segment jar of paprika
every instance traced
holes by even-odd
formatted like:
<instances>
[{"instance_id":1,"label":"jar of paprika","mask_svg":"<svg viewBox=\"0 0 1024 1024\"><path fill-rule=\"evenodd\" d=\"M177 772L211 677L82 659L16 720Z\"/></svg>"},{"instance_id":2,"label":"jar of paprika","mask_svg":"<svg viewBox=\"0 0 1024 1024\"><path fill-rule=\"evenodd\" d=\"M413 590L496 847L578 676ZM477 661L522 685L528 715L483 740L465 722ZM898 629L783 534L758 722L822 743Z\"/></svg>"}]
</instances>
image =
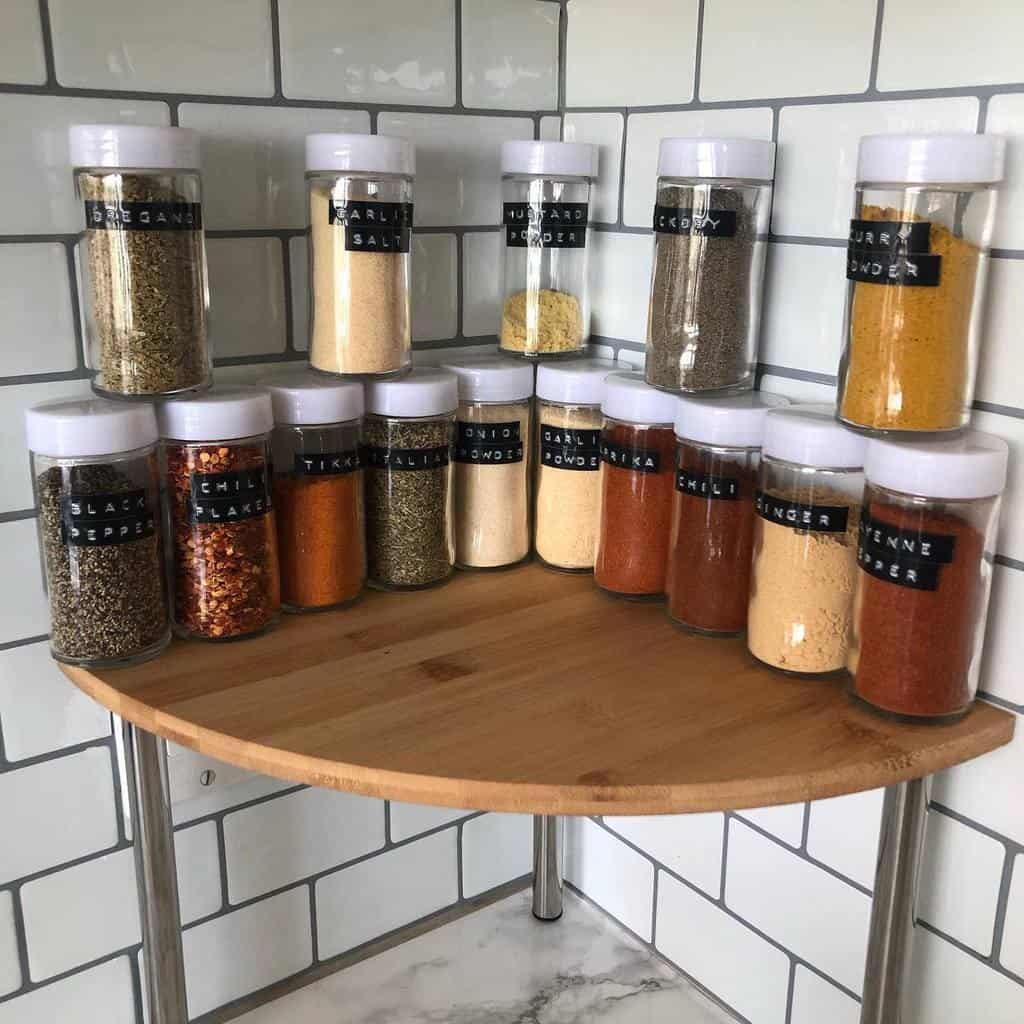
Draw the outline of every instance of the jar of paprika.
<instances>
[{"instance_id":1,"label":"jar of paprika","mask_svg":"<svg viewBox=\"0 0 1024 1024\"><path fill-rule=\"evenodd\" d=\"M281 600L286 611L312 611L349 604L360 596L366 582L366 555L361 451L361 422L364 408L363 387L357 382L327 382L301 373L269 381L275 424L272 436L274 516L276 520L281 576Z\"/></svg>"},{"instance_id":2,"label":"jar of paprika","mask_svg":"<svg viewBox=\"0 0 1024 1024\"><path fill-rule=\"evenodd\" d=\"M594 573L597 585L608 592L627 598L662 597L664 590L672 499L674 440L672 425L676 403L675 397L645 385L642 373L612 373L606 378L602 410L604 417L600 440L601 472L600 520Z\"/></svg>"},{"instance_id":3,"label":"jar of paprika","mask_svg":"<svg viewBox=\"0 0 1024 1024\"><path fill-rule=\"evenodd\" d=\"M976 693L992 576L994 548L1001 494L1005 486L1008 452L1005 440L988 434L970 432L953 440L910 443L873 441L868 444L865 467L866 481L858 549L859 568L849 665L854 695L877 710L903 718L940 720L966 713Z\"/></svg>"}]
</instances>

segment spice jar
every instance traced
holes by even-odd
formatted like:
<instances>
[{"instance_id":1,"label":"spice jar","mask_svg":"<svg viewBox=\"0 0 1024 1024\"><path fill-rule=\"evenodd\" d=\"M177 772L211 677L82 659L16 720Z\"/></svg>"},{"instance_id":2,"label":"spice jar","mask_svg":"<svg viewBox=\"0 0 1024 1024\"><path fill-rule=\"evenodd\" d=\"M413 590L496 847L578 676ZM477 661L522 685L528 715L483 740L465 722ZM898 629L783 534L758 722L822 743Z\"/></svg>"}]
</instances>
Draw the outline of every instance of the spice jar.
<instances>
[{"instance_id":1,"label":"spice jar","mask_svg":"<svg viewBox=\"0 0 1024 1024\"><path fill-rule=\"evenodd\" d=\"M767 412L789 404L783 397L761 393L748 393L706 399L686 398L677 401L675 418L676 452L671 530L669 539L667 580L668 614L675 623L694 632L715 635L737 635L744 630L747 621L758 465Z\"/></svg>"},{"instance_id":2,"label":"spice jar","mask_svg":"<svg viewBox=\"0 0 1024 1024\"><path fill-rule=\"evenodd\" d=\"M443 364L457 376L459 404L456 418L454 455L455 559L459 569L491 569L511 566L523 561L530 553L529 514L529 463L533 369L528 365L498 356Z\"/></svg>"},{"instance_id":3,"label":"spice jar","mask_svg":"<svg viewBox=\"0 0 1024 1024\"><path fill-rule=\"evenodd\" d=\"M162 396L209 387L212 371L207 335L208 292L201 198L198 134L187 128L120 124L73 125L68 136L77 196L84 202L85 224L81 256L86 337L94 390L112 397Z\"/></svg>"},{"instance_id":4,"label":"spice jar","mask_svg":"<svg viewBox=\"0 0 1024 1024\"><path fill-rule=\"evenodd\" d=\"M305 375L290 374L268 381L275 423L271 441L273 464L272 493L277 533L283 608L289 611L312 611L349 604L359 597L366 582L366 558L361 441L361 422L364 410L363 387L357 382L328 382Z\"/></svg>"},{"instance_id":5,"label":"spice jar","mask_svg":"<svg viewBox=\"0 0 1024 1024\"><path fill-rule=\"evenodd\" d=\"M162 463L170 523L173 618L176 631L185 636L213 640L234 639L261 632L277 618L280 605L279 565L270 487L270 435L273 425L270 395L265 391L251 388L223 388L199 397L163 403L158 410Z\"/></svg>"},{"instance_id":6,"label":"spice jar","mask_svg":"<svg viewBox=\"0 0 1024 1024\"><path fill-rule=\"evenodd\" d=\"M1006 441L991 435L970 431L955 439L917 443L869 442L865 462L866 483L860 533L858 577L849 664L854 695L879 710L911 719L947 719L966 712L976 694L990 590L1000 499L1005 483L1008 453Z\"/></svg>"},{"instance_id":7,"label":"spice jar","mask_svg":"<svg viewBox=\"0 0 1024 1024\"><path fill-rule=\"evenodd\" d=\"M861 140L848 248L845 344L839 372L839 414L845 424L868 431L956 431L968 424L973 397L981 329L984 289L998 182L1003 178L1005 140L994 136L964 135L867 136Z\"/></svg>"},{"instance_id":8,"label":"spice jar","mask_svg":"<svg viewBox=\"0 0 1024 1024\"><path fill-rule=\"evenodd\" d=\"M607 375L602 403L603 423L600 436L601 478L600 517L594 571L596 585L611 593L628 598L661 597L664 592L672 498L674 442L672 425L676 401L673 397L646 386L640 373L619 372Z\"/></svg>"},{"instance_id":9,"label":"spice jar","mask_svg":"<svg viewBox=\"0 0 1024 1024\"><path fill-rule=\"evenodd\" d=\"M145 661L162 651L171 637L161 548L156 453L157 427L152 405L119 405L99 399L47 402L27 410L25 420L35 497L44 580L51 616L50 646L53 657L62 662L99 667Z\"/></svg>"},{"instance_id":10,"label":"spice jar","mask_svg":"<svg viewBox=\"0 0 1024 1024\"><path fill-rule=\"evenodd\" d=\"M451 462L455 414L458 403L456 376L442 368L414 368L405 379L370 383L365 394L367 414L364 425L368 569L370 585L387 590L417 589L442 583L451 577L454 563Z\"/></svg>"},{"instance_id":11,"label":"spice jar","mask_svg":"<svg viewBox=\"0 0 1024 1024\"><path fill-rule=\"evenodd\" d=\"M797 674L825 674L844 668L849 644L863 478L864 439L837 424L832 406L804 405L770 411L766 416L757 496L747 635L749 651L767 665Z\"/></svg>"},{"instance_id":12,"label":"spice jar","mask_svg":"<svg viewBox=\"0 0 1024 1024\"><path fill-rule=\"evenodd\" d=\"M512 141L501 144L503 215L505 230L500 348L524 358L569 356L582 352L589 337L590 308L587 287L587 232L591 186L597 174L597 149L590 144L540 141Z\"/></svg>"},{"instance_id":13,"label":"spice jar","mask_svg":"<svg viewBox=\"0 0 1024 1024\"><path fill-rule=\"evenodd\" d=\"M410 366L410 249L413 207L414 146L405 139L372 135L319 133L306 136L306 173L309 207L309 255L311 294L311 330L310 361L314 369L334 374L383 378L402 375Z\"/></svg>"},{"instance_id":14,"label":"spice jar","mask_svg":"<svg viewBox=\"0 0 1024 1024\"><path fill-rule=\"evenodd\" d=\"M536 384L537 428L534 527L534 548L539 559L549 567L564 571L591 572L595 561L601 497L600 442L605 377L618 366L614 362L600 359L582 359L542 365L538 368Z\"/></svg>"},{"instance_id":15,"label":"spice jar","mask_svg":"<svg viewBox=\"0 0 1024 1024\"><path fill-rule=\"evenodd\" d=\"M654 252L647 339L646 380L652 386L675 392L697 392L752 388L755 373L767 235L771 204L775 151L773 142L749 139L669 138L660 143L657 188L653 217Z\"/></svg>"}]
</instances>

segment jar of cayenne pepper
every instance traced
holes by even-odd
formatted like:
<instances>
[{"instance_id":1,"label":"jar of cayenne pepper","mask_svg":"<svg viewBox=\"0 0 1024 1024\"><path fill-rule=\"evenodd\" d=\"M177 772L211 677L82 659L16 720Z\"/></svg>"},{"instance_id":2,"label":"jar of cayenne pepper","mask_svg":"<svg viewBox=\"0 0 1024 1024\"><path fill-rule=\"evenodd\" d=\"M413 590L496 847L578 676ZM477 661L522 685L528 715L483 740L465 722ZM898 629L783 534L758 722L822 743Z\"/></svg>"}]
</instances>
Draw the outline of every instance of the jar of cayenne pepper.
<instances>
[{"instance_id":1,"label":"jar of cayenne pepper","mask_svg":"<svg viewBox=\"0 0 1024 1024\"><path fill-rule=\"evenodd\" d=\"M853 639L848 660L854 695L877 710L904 718L942 720L965 714L975 696L992 576L994 546L1001 494L1005 486L1008 452L1006 441L991 435L970 431L956 439L913 443L869 441L865 462L866 482L858 546L859 569L853 620Z\"/></svg>"},{"instance_id":2,"label":"jar of cayenne pepper","mask_svg":"<svg viewBox=\"0 0 1024 1024\"><path fill-rule=\"evenodd\" d=\"M174 628L182 636L214 640L233 639L260 632L276 619L280 604L279 566L270 488L270 435L273 425L271 401L267 391L249 388L216 389L202 396L163 404L158 413L161 438L161 459L168 505Z\"/></svg>"},{"instance_id":3,"label":"jar of cayenne pepper","mask_svg":"<svg viewBox=\"0 0 1024 1024\"><path fill-rule=\"evenodd\" d=\"M758 465L765 420L768 410L789 404L783 397L759 393L750 393L710 399L681 398L676 402L675 431L677 445L667 579L668 611L670 619L681 627L701 633L726 636L741 633L746 625Z\"/></svg>"},{"instance_id":4,"label":"jar of cayenne pepper","mask_svg":"<svg viewBox=\"0 0 1024 1024\"><path fill-rule=\"evenodd\" d=\"M361 596L366 580L367 566L365 532L362 459L360 448L364 400L362 384L354 381L334 381L291 372L268 381L275 422L272 439L274 473L272 491L280 560L282 604L287 611L313 611L349 604Z\"/></svg>"},{"instance_id":5,"label":"jar of cayenne pepper","mask_svg":"<svg viewBox=\"0 0 1024 1024\"><path fill-rule=\"evenodd\" d=\"M612 373L606 377L602 410L604 418L600 438L601 476L600 520L594 573L597 585L608 592L627 598L661 597L665 589L665 572L672 499L674 440L672 427L676 398L645 385L642 373Z\"/></svg>"}]
</instances>

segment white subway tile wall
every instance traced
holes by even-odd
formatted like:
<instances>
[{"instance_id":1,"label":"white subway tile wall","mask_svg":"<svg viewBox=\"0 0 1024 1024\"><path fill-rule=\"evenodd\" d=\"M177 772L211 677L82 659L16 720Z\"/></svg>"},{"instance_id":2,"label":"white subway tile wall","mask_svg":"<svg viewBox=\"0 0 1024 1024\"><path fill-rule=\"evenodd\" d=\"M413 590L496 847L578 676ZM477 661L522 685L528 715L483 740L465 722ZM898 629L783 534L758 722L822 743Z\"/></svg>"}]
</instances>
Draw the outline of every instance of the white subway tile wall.
<instances>
[{"instance_id":1,"label":"white subway tile wall","mask_svg":"<svg viewBox=\"0 0 1024 1024\"><path fill-rule=\"evenodd\" d=\"M799 963L795 970L790 1024L860 1024L860 1007L855 999Z\"/></svg>"},{"instance_id":2,"label":"white subway tile wall","mask_svg":"<svg viewBox=\"0 0 1024 1024\"><path fill-rule=\"evenodd\" d=\"M0 564L10 580L0 604L0 1024L143 1024L135 881L110 716L73 687L50 660L23 415L37 401L88 394L76 244L82 221L68 157L67 127L80 121L179 124L201 133L214 352L219 381L254 383L282 362L299 366L309 343L304 136L312 131L403 133L417 142L417 225L413 254L414 338L426 355L497 334L501 140L560 136L562 4L539 0L512 5L481 0L276 0L188 0L170 7L152 0L97 0L87 9L72 0L6 0L0 6L0 192L0 552ZM200 1015L324 961L347 948L522 876L530 869L528 819L474 816L472 811L392 805L251 774L172 744L169 762L191 1014ZM316 898L328 901L318 947L313 926Z\"/></svg>"},{"instance_id":3,"label":"white subway tile wall","mask_svg":"<svg viewBox=\"0 0 1024 1024\"><path fill-rule=\"evenodd\" d=\"M1005 967L1024 980L1024 853L1019 853L1013 858L1011 881L1007 904L1007 911L1003 936L1001 963Z\"/></svg>"}]
</instances>

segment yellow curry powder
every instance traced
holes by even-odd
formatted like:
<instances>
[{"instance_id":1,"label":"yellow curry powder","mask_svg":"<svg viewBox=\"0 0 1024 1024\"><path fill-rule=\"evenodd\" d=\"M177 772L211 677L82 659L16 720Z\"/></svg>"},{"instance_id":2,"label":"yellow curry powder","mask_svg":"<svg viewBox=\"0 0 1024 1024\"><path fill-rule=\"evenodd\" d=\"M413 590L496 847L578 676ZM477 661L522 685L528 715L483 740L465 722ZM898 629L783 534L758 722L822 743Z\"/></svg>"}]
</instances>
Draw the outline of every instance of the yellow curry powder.
<instances>
[{"instance_id":1,"label":"yellow curry powder","mask_svg":"<svg viewBox=\"0 0 1024 1024\"><path fill-rule=\"evenodd\" d=\"M851 305L846 372L840 414L845 421L870 428L905 430L946 430L961 427L964 407L968 404L969 360L969 327L980 252L978 247L933 221L930 231L930 251L941 257L939 285L930 287L855 282ZM860 220L901 221L922 219L892 208L865 205L858 214Z\"/></svg>"}]
</instances>

